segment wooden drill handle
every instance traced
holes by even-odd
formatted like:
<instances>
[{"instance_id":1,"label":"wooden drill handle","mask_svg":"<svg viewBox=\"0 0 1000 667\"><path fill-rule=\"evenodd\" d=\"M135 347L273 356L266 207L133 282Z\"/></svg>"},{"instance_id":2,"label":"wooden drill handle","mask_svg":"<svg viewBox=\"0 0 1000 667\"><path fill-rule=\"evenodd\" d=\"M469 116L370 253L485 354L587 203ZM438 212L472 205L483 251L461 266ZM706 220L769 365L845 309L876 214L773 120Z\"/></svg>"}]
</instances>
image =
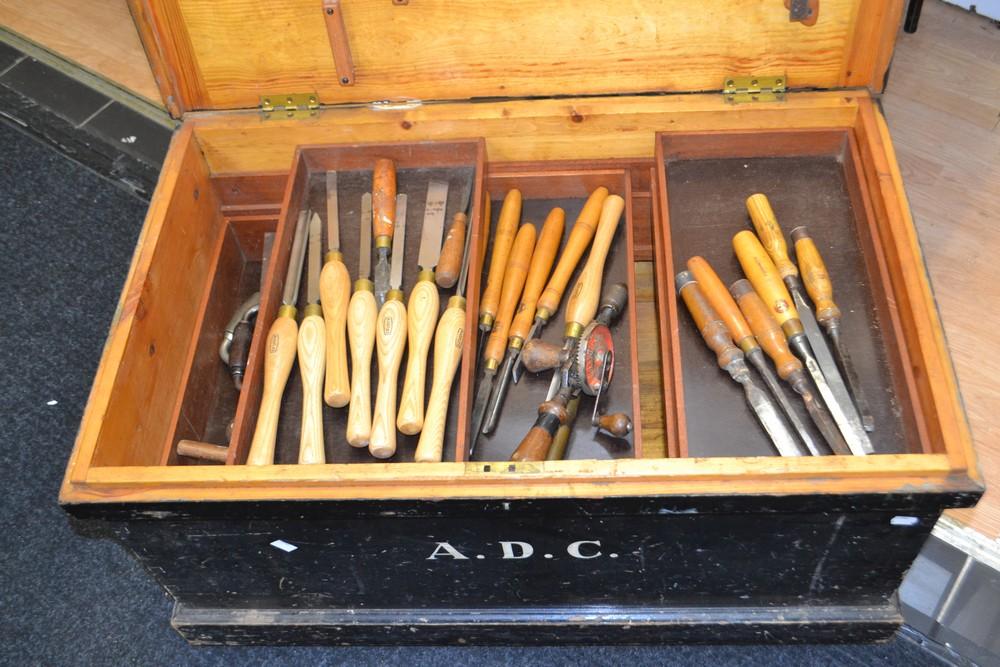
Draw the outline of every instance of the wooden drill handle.
<instances>
[{"instance_id":1,"label":"wooden drill handle","mask_svg":"<svg viewBox=\"0 0 1000 667\"><path fill-rule=\"evenodd\" d=\"M521 355L521 359L524 366L529 372L536 373L558 367L562 362L562 346L535 338L524 345Z\"/></svg>"},{"instance_id":2,"label":"wooden drill handle","mask_svg":"<svg viewBox=\"0 0 1000 667\"><path fill-rule=\"evenodd\" d=\"M538 418L509 460L516 461L545 461L554 437L560 426L568 423L568 412L565 404L558 395L557 398L543 403L538 408Z\"/></svg>"},{"instance_id":3,"label":"wooden drill handle","mask_svg":"<svg viewBox=\"0 0 1000 667\"><path fill-rule=\"evenodd\" d=\"M745 344L751 348L756 347L751 330L734 299L712 267L705 259L696 255L688 260L687 267L694 277L708 302L725 323L734 342L746 351Z\"/></svg>"},{"instance_id":4,"label":"wooden drill handle","mask_svg":"<svg viewBox=\"0 0 1000 667\"><path fill-rule=\"evenodd\" d=\"M457 212L454 217L452 225L447 234L441 250L435 276L436 284L444 290L454 286L460 274L462 258L467 227L467 216L465 212Z\"/></svg>"},{"instance_id":5,"label":"wooden drill handle","mask_svg":"<svg viewBox=\"0 0 1000 667\"><path fill-rule=\"evenodd\" d=\"M562 239L565 221L565 211L557 207L550 211L540 233L534 250L520 302L510 328L509 338L525 339L534 320L536 304L544 287Z\"/></svg>"},{"instance_id":6,"label":"wooden drill handle","mask_svg":"<svg viewBox=\"0 0 1000 667\"><path fill-rule=\"evenodd\" d=\"M624 199L617 195L610 195L604 200L598 225L587 261L572 291L567 305L566 316L567 325L576 324L584 327L594 318L599 302L604 269L607 256L622 215L625 205Z\"/></svg>"},{"instance_id":7,"label":"wooden drill handle","mask_svg":"<svg viewBox=\"0 0 1000 667\"><path fill-rule=\"evenodd\" d=\"M821 324L827 325L831 323L835 324L841 317L841 311L833 300L833 286L824 262L813 240L809 235L806 227L801 226L792 230L791 237L795 245L796 256L804 285L815 307L816 317Z\"/></svg>"},{"instance_id":8,"label":"wooden drill handle","mask_svg":"<svg viewBox=\"0 0 1000 667\"><path fill-rule=\"evenodd\" d=\"M490 322L496 317L508 258L516 235L521 214L522 198L520 190L512 189L507 193L502 206L493 243L493 251L485 288L480 301L480 319L487 317Z\"/></svg>"},{"instance_id":9,"label":"wooden drill handle","mask_svg":"<svg viewBox=\"0 0 1000 667\"><path fill-rule=\"evenodd\" d=\"M278 316L271 326L267 335L264 368L263 392L255 430L247 460L247 465L273 465L278 421L282 396L296 356L296 343L298 327L293 316Z\"/></svg>"},{"instance_id":10,"label":"wooden drill handle","mask_svg":"<svg viewBox=\"0 0 1000 667\"><path fill-rule=\"evenodd\" d=\"M495 360L497 364L503 358L512 319L525 282L536 238L536 229L531 223L522 225L519 229L510 253L504 274L503 287L496 317L491 334L487 342L484 356L485 360Z\"/></svg>"},{"instance_id":11,"label":"wooden drill handle","mask_svg":"<svg viewBox=\"0 0 1000 667\"><path fill-rule=\"evenodd\" d=\"M606 187L600 186L591 193L572 227L566 244L546 287L537 301L536 311L546 319L558 310L559 304L571 277L581 257L594 236L605 201L610 194Z\"/></svg>"},{"instance_id":12,"label":"wooden drill handle","mask_svg":"<svg viewBox=\"0 0 1000 667\"><path fill-rule=\"evenodd\" d=\"M189 440L182 440L177 443L176 451L178 455L193 458L217 462L220 463L226 463L228 454L228 447L220 445Z\"/></svg>"},{"instance_id":13,"label":"wooden drill handle","mask_svg":"<svg viewBox=\"0 0 1000 667\"><path fill-rule=\"evenodd\" d=\"M599 416L595 425L600 430L618 438L624 438L632 432L633 428L633 424L630 416L624 413L612 413Z\"/></svg>"},{"instance_id":14,"label":"wooden drill handle","mask_svg":"<svg viewBox=\"0 0 1000 667\"><path fill-rule=\"evenodd\" d=\"M346 439L352 447L366 447L369 443L372 422L371 415L371 362L375 341L375 326L378 313L376 301L372 290L362 288L355 291L351 298L348 309L348 334L351 350L352 375L351 396L346 432Z\"/></svg>"},{"instance_id":15,"label":"wooden drill handle","mask_svg":"<svg viewBox=\"0 0 1000 667\"><path fill-rule=\"evenodd\" d=\"M310 314L305 317L299 327L297 339L298 363L303 385L300 446L298 464L325 464L325 455L323 431L323 385L326 349L325 327L323 318L317 314Z\"/></svg>"},{"instance_id":16,"label":"wooden drill handle","mask_svg":"<svg viewBox=\"0 0 1000 667\"><path fill-rule=\"evenodd\" d=\"M758 294L771 311L778 323L784 325L786 321L799 319L797 310L773 262L753 232L741 231L733 237L733 247L745 274Z\"/></svg>"},{"instance_id":17,"label":"wooden drill handle","mask_svg":"<svg viewBox=\"0 0 1000 667\"><path fill-rule=\"evenodd\" d=\"M759 193L750 196L746 201L746 207L762 244L776 266L781 278L798 275L798 271L789 258L785 239L767 197Z\"/></svg>"},{"instance_id":18,"label":"wooden drill handle","mask_svg":"<svg viewBox=\"0 0 1000 667\"><path fill-rule=\"evenodd\" d=\"M405 307L401 301L389 299L382 307L377 317L375 334L379 373L369 445L369 451L374 457L382 459L393 456L396 449L396 428L395 423L398 373L406 343L406 316Z\"/></svg>"},{"instance_id":19,"label":"wooden drill handle","mask_svg":"<svg viewBox=\"0 0 1000 667\"><path fill-rule=\"evenodd\" d=\"M373 172L372 208L373 212L373 230L376 247L386 247L391 246L396 210L396 172L394 162L389 159L381 158L376 161Z\"/></svg>"},{"instance_id":20,"label":"wooden drill handle","mask_svg":"<svg viewBox=\"0 0 1000 667\"><path fill-rule=\"evenodd\" d=\"M690 272L681 272L675 277L678 291L706 344L717 356L717 362L720 368L725 369L735 360L743 357L743 353L733 344L725 325L710 305Z\"/></svg>"},{"instance_id":21,"label":"wooden drill handle","mask_svg":"<svg viewBox=\"0 0 1000 667\"><path fill-rule=\"evenodd\" d=\"M434 282L427 280L420 280L414 287L407 305L408 360L396 424L399 431L410 436L421 431L424 421L424 405L426 377L426 362L440 307L438 290Z\"/></svg>"},{"instance_id":22,"label":"wooden drill handle","mask_svg":"<svg viewBox=\"0 0 1000 667\"><path fill-rule=\"evenodd\" d=\"M744 279L731 284L730 290L758 341L765 352L773 361L780 377L786 379L796 372L802 370L802 362L790 352L787 340L780 326L764 303L748 281Z\"/></svg>"},{"instance_id":23,"label":"wooden drill handle","mask_svg":"<svg viewBox=\"0 0 1000 667\"><path fill-rule=\"evenodd\" d=\"M453 297L440 319L435 336L432 386L422 430L415 453L415 462L438 462L442 460L443 443L452 384L462 353L466 313L465 300L461 297Z\"/></svg>"},{"instance_id":24,"label":"wooden drill handle","mask_svg":"<svg viewBox=\"0 0 1000 667\"><path fill-rule=\"evenodd\" d=\"M349 404L351 389L347 361L347 347L346 332L347 310L351 295L351 286L348 271L340 256L327 260L321 272L319 288L326 333L326 374L324 390L324 401L332 407L339 408Z\"/></svg>"}]
</instances>

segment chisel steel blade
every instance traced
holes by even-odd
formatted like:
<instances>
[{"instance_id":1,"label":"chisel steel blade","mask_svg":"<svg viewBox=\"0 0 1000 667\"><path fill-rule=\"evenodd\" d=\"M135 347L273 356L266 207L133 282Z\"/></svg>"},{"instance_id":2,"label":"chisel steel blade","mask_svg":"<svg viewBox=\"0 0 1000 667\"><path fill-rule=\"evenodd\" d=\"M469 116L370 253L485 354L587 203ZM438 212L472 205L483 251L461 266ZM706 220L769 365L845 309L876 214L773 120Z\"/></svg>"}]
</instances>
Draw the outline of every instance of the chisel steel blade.
<instances>
[{"instance_id":1,"label":"chisel steel blade","mask_svg":"<svg viewBox=\"0 0 1000 667\"><path fill-rule=\"evenodd\" d=\"M339 232L339 212L337 182L337 171L327 171L326 177L327 228L328 250L333 251L340 251Z\"/></svg>"},{"instance_id":2,"label":"chisel steel blade","mask_svg":"<svg viewBox=\"0 0 1000 667\"><path fill-rule=\"evenodd\" d=\"M433 269L437 264L440 257L448 192L448 182L433 180L429 182L425 207L418 257L418 265L421 269L428 270Z\"/></svg>"},{"instance_id":3,"label":"chisel steel blade","mask_svg":"<svg viewBox=\"0 0 1000 667\"><path fill-rule=\"evenodd\" d=\"M747 401L765 430L768 434L780 455L789 457L796 456L802 456L804 453L797 444L791 432L781 418L775 405L765 391L756 385L747 374L744 379L738 379L744 390Z\"/></svg>"},{"instance_id":4,"label":"chisel steel blade","mask_svg":"<svg viewBox=\"0 0 1000 667\"><path fill-rule=\"evenodd\" d=\"M361 205L360 238L359 251L359 268L358 279L368 279L371 277L372 211L372 197L370 193L363 193Z\"/></svg>"},{"instance_id":5,"label":"chisel steel blade","mask_svg":"<svg viewBox=\"0 0 1000 667\"><path fill-rule=\"evenodd\" d=\"M874 454L874 449L863 427L862 423L812 311L798 290L794 290L792 296L813 354L814 362L819 365L815 369L807 365L828 408L841 430L853 454L858 455ZM820 383L817 379L817 375L826 382Z\"/></svg>"},{"instance_id":6,"label":"chisel steel blade","mask_svg":"<svg viewBox=\"0 0 1000 667\"><path fill-rule=\"evenodd\" d=\"M407 195L401 194L396 196L396 215L391 267L388 279L390 289L400 289L402 285L403 259L403 253L405 246L405 240L407 209ZM378 265L375 272L378 277ZM376 286L379 280L376 276Z\"/></svg>"},{"instance_id":7,"label":"chisel steel blade","mask_svg":"<svg viewBox=\"0 0 1000 667\"><path fill-rule=\"evenodd\" d=\"M319 291L319 280L322 262L322 251L321 244L322 224L319 215L314 212L310 221L309 236L309 242L307 272L307 304L319 303L320 296Z\"/></svg>"},{"instance_id":8,"label":"chisel steel blade","mask_svg":"<svg viewBox=\"0 0 1000 667\"><path fill-rule=\"evenodd\" d=\"M306 248L306 238L308 230L308 211L302 210L299 215L290 255L284 288L283 299L283 305L295 305L298 295Z\"/></svg>"}]
</instances>

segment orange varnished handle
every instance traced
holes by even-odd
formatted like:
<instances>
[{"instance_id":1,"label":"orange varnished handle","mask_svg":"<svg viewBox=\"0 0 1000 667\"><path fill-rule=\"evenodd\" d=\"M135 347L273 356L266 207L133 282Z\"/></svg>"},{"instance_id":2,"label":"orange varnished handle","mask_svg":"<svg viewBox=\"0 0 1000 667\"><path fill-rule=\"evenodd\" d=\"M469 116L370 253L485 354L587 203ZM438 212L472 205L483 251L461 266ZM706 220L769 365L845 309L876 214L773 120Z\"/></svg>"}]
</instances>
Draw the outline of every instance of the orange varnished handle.
<instances>
[{"instance_id":1,"label":"orange varnished handle","mask_svg":"<svg viewBox=\"0 0 1000 667\"><path fill-rule=\"evenodd\" d=\"M593 319L597 312L606 260L625 207L624 199L617 195L610 195L604 200L598 225L586 263L580 273L569 297L566 309L567 335L570 335L570 329L585 326Z\"/></svg>"},{"instance_id":2,"label":"orange varnished handle","mask_svg":"<svg viewBox=\"0 0 1000 667\"><path fill-rule=\"evenodd\" d=\"M790 351L787 340L781 328L767 307L748 281L744 279L731 284L730 290L762 348L774 362L780 378L786 379L803 368L801 362Z\"/></svg>"},{"instance_id":3,"label":"orange varnished handle","mask_svg":"<svg viewBox=\"0 0 1000 667\"><path fill-rule=\"evenodd\" d=\"M518 231L509 255L504 277L497 315L489 338L487 342L484 359L498 363L503 358L512 319L526 279L537 233L534 225L529 223L521 226Z\"/></svg>"},{"instance_id":4,"label":"orange varnished handle","mask_svg":"<svg viewBox=\"0 0 1000 667\"><path fill-rule=\"evenodd\" d=\"M752 331L732 296L710 264L703 257L695 256L688 260L687 267L694 277L705 297L726 325L731 337L745 352L755 347Z\"/></svg>"},{"instance_id":5,"label":"orange varnished handle","mask_svg":"<svg viewBox=\"0 0 1000 667\"><path fill-rule=\"evenodd\" d=\"M606 187L600 186L591 193L571 229L569 237L557 264L544 291L538 299L536 311L537 316L547 321L557 310L568 283L579 261L595 234L605 200L610 194Z\"/></svg>"},{"instance_id":6,"label":"orange varnished handle","mask_svg":"<svg viewBox=\"0 0 1000 667\"><path fill-rule=\"evenodd\" d=\"M759 193L750 196L746 202L746 207L762 244L776 266L781 278L798 275L797 269L788 256L787 245L781 229L768 199L765 195Z\"/></svg>"},{"instance_id":7,"label":"orange varnished handle","mask_svg":"<svg viewBox=\"0 0 1000 667\"><path fill-rule=\"evenodd\" d=\"M719 367L725 369L734 361L743 358L743 353L734 345L725 325L711 306L700 289L698 284L690 272L686 271L677 274L675 281L678 292L692 317L703 339L710 349L716 354Z\"/></svg>"},{"instance_id":8,"label":"orange varnished handle","mask_svg":"<svg viewBox=\"0 0 1000 667\"><path fill-rule=\"evenodd\" d=\"M741 231L733 237L733 247L745 274L758 294L771 311L778 323L782 325L791 320L798 320L798 313L775 265L756 236L751 231Z\"/></svg>"},{"instance_id":9,"label":"orange varnished handle","mask_svg":"<svg viewBox=\"0 0 1000 667\"><path fill-rule=\"evenodd\" d=\"M565 221L565 211L557 207L550 211L539 236L533 253L521 300L510 328L509 337L523 341L526 337L534 319L537 302L547 279L562 239Z\"/></svg>"},{"instance_id":10,"label":"orange varnished handle","mask_svg":"<svg viewBox=\"0 0 1000 667\"><path fill-rule=\"evenodd\" d=\"M384 158L377 159L373 171L372 206L373 214L373 231L375 239L375 247L387 247L391 246L394 227L396 200L396 173L395 166L392 160Z\"/></svg>"},{"instance_id":11,"label":"orange varnished handle","mask_svg":"<svg viewBox=\"0 0 1000 667\"><path fill-rule=\"evenodd\" d=\"M480 318L482 322L491 325L497 314L506 267L521 216L522 196L519 190L513 188L506 195L501 209L493 245L492 255L485 288L480 301ZM530 257L524 261L529 262Z\"/></svg>"},{"instance_id":12,"label":"orange varnished handle","mask_svg":"<svg viewBox=\"0 0 1000 667\"><path fill-rule=\"evenodd\" d=\"M805 226L800 226L792 230L791 237L795 245L796 256L804 285L815 307L816 317L819 322L825 325L830 322L835 322L841 318L841 311L833 300L833 286L824 262L813 240L809 235Z\"/></svg>"},{"instance_id":13,"label":"orange varnished handle","mask_svg":"<svg viewBox=\"0 0 1000 667\"><path fill-rule=\"evenodd\" d=\"M454 217L452 225L448 232L444 241L435 274L436 284L440 287L446 289L454 286L460 274L468 218L465 212L457 212Z\"/></svg>"}]
</instances>

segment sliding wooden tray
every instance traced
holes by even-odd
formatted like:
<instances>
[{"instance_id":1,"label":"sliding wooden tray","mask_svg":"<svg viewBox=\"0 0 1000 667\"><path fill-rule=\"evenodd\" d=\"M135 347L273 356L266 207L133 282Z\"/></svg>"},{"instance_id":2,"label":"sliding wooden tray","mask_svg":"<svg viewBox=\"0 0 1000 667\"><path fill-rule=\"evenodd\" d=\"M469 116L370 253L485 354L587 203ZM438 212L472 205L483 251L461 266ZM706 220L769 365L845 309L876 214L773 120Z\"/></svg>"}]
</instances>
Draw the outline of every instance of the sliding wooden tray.
<instances>
[{"instance_id":1,"label":"sliding wooden tray","mask_svg":"<svg viewBox=\"0 0 1000 667\"><path fill-rule=\"evenodd\" d=\"M983 491L969 435L886 126L877 105L903 1L821 0L815 26L792 21L783 2L742 1L540 4L500 2L477 6L474 18L442 0L401 3L320 3L216 5L205 0L131 4L169 104L184 120L172 142L67 469L60 500L92 532L103 532L130 549L177 601L173 624L190 641L238 643L507 643L717 641L854 641L889 637L900 622L893 593L944 508L972 505ZM628 334L614 400L633 411L637 427L632 448L615 452L586 439L578 424L568 460L526 464L505 462L537 406L531 377L507 399L502 433L482 442L485 460L465 460L472 363L459 370L455 439L442 463L385 462L239 466L253 414L251 390L244 397L228 465L192 465L169 454L179 437L214 438L211 397L227 384L204 338L254 283L255 241L240 230L287 229L304 172L318 168L301 146L472 141L486 142L477 173L496 204L511 184L526 192L525 219L537 223L554 199L570 210L599 181L630 203L615 245L612 271L632 289L617 335ZM677 307L671 275L691 253L711 258L728 280L737 277L726 240L746 223L742 199L755 188L767 190L787 231L809 214L833 275L879 416L878 456L775 457ZM717 91L731 76L764 70L799 88L841 88L786 93L775 100L735 104ZM255 104L272 87L313 92L320 108L286 113L231 110ZM283 262L273 261L262 321L272 316ZM294 58L270 49L278 32L298 45ZM347 104L402 97L435 98L435 103ZM478 307L478 270L469 293L469 326ZM516 20L518 28L497 41L496 29ZM354 69L343 59L343 44L355 47ZM555 340L561 326L549 324L544 337ZM463 30L441 30L443 15ZM259 367L260 335L251 356Z\"/></svg>"}]
</instances>

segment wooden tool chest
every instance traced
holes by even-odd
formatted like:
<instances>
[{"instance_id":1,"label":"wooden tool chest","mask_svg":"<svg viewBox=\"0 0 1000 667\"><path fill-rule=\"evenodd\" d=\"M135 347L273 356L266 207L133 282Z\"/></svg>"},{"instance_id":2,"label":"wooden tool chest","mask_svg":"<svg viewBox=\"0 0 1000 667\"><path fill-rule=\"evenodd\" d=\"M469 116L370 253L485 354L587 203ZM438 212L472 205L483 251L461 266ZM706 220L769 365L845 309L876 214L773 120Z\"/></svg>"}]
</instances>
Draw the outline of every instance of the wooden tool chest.
<instances>
[{"instance_id":1,"label":"wooden tool chest","mask_svg":"<svg viewBox=\"0 0 1000 667\"><path fill-rule=\"evenodd\" d=\"M282 3L132 0L130 4L169 110L184 121L171 143L70 460L59 500L88 532L106 535L129 548L176 600L173 624L189 641L205 643L658 643L668 641L854 641L889 637L900 622L893 594L943 509L975 504L983 487L886 124L877 106L902 12L903 0L741 0L459 4L436 0L299 0ZM280 427L275 466L244 466L260 400L265 331L277 312L296 216L316 196L308 186L325 169L361 173L387 151L417 192L421 169L472 187L471 258L463 358L454 382L442 463L413 463L414 437L401 437L396 457L379 462L343 443L343 416L324 408L327 464L296 465L298 416ZM524 194L523 220L540 226L552 205L565 208L567 233L590 191L600 185L626 199L604 280L627 284L630 300L614 331L619 351L611 403L631 413L636 427L625 445L602 442L581 413L565 460L522 463L507 460L535 418L548 378L527 377L508 397L499 430L468 458L479 296L490 240L481 234L488 200L494 221L506 190L516 186ZM743 200L766 191L786 229L807 222L827 262L878 426L871 456L778 457L677 301L673 276L693 254L707 257L728 282L741 276L730 237L749 225ZM260 283L263 235L276 232L242 393L235 393L216 352L228 315ZM181 438L228 445L225 464L210 464L176 454ZM418 233L407 233L406 293L415 277ZM344 189L344 207L353 206L367 184L362 179ZM342 246L355 249L358 231L340 217ZM637 262L654 265L654 293L638 279ZM543 336L558 343L561 312ZM284 401L295 408L294 380Z\"/></svg>"}]
</instances>

